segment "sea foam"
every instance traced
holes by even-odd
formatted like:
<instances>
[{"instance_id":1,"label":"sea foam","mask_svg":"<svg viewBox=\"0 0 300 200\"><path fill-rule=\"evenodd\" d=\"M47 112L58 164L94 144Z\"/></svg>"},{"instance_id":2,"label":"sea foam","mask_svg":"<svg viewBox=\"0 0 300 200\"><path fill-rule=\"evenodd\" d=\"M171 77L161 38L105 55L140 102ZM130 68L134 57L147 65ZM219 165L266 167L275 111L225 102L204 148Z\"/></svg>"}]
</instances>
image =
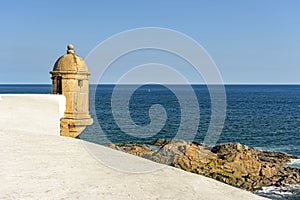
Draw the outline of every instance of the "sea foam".
<instances>
[{"instance_id":1,"label":"sea foam","mask_svg":"<svg viewBox=\"0 0 300 200\"><path fill-rule=\"evenodd\" d=\"M285 198L292 199L299 198L299 195L300 185L285 185L287 186L282 186L278 187L276 186L262 187L262 189L255 192L256 194L274 199L287 199Z\"/></svg>"},{"instance_id":2,"label":"sea foam","mask_svg":"<svg viewBox=\"0 0 300 200\"><path fill-rule=\"evenodd\" d=\"M286 167L297 168L299 168L300 170L300 159L291 159L289 163L286 164Z\"/></svg>"}]
</instances>

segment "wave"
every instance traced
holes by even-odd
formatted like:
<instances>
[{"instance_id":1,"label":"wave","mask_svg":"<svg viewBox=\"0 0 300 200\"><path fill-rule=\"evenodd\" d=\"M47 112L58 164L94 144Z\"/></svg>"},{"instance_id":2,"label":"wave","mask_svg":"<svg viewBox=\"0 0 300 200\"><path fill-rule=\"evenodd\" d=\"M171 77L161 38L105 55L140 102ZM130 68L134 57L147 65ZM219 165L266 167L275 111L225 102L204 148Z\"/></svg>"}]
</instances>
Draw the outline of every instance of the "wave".
<instances>
[{"instance_id":1,"label":"wave","mask_svg":"<svg viewBox=\"0 0 300 200\"><path fill-rule=\"evenodd\" d=\"M300 170L300 159L291 159L289 163L286 164L286 167L297 168L299 168Z\"/></svg>"},{"instance_id":2,"label":"wave","mask_svg":"<svg viewBox=\"0 0 300 200\"><path fill-rule=\"evenodd\" d=\"M299 199L300 197L300 184L296 185L289 185L277 187L277 186L262 187L262 189L255 192L255 194L273 199Z\"/></svg>"}]
</instances>

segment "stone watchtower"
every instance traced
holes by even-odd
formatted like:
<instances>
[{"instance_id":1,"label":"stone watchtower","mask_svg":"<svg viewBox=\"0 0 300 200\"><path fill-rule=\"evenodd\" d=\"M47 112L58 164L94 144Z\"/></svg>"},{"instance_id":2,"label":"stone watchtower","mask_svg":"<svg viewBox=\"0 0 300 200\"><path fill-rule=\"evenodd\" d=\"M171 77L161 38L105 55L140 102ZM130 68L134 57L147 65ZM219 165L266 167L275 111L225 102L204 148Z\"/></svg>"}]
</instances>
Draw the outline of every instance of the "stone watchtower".
<instances>
[{"instance_id":1,"label":"stone watchtower","mask_svg":"<svg viewBox=\"0 0 300 200\"><path fill-rule=\"evenodd\" d=\"M66 48L68 48L67 53L59 58L55 63L53 69L50 73L52 76L52 94L58 94L66 96L66 108L64 116L61 120L61 135L63 136L76 137L85 129L87 125L90 125L94 122L89 113L89 74L87 66L82 58L75 54L74 48L71 44Z\"/></svg>"}]
</instances>

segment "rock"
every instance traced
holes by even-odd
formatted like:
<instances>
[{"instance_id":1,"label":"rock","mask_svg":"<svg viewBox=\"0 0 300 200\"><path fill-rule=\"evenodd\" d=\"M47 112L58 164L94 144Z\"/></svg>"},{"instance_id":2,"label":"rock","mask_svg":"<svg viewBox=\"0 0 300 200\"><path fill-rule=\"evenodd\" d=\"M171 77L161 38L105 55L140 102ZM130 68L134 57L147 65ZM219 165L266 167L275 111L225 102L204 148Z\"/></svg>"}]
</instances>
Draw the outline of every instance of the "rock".
<instances>
[{"instance_id":1,"label":"rock","mask_svg":"<svg viewBox=\"0 0 300 200\"><path fill-rule=\"evenodd\" d=\"M270 166L266 164L262 166L260 173L260 175L266 178L269 178L275 175L277 171L275 167L270 167Z\"/></svg>"},{"instance_id":2,"label":"rock","mask_svg":"<svg viewBox=\"0 0 300 200\"><path fill-rule=\"evenodd\" d=\"M237 143L236 146L237 151L241 152L243 150L243 146L239 143Z\"/></svg>"},{"instance_id":3,"label":"rock","mask_svg":"<svg viewBox=\"0 0 300 200\"><path fill-rule=\"evenodd\" d=\"M239 187L246 190L252 190L253 189L252 184L248 182L245 182Z\"/></svg>"},{"instance_id":4,"label":"rock","mask_svg":"<svg viewBox=\"0 0 300 200\"><path fill-rule=\"evenodd\" d=\"M149 144L153 145L158 146L163 146L171 142L172 139L170 139L158 138L158 139L151 143Z\"/></svg>"},{"instance_id":5,"label":"rock","mask_svg":"<svg viewBox=\"0 0 300 200\"><path fill-rule=\"evenodd\" d=\"M188 142L182 140L158 139L151 145L161 146L160 150L153 150L146 145L126 143L126 144L111 145L112 148L121 150L125 152L140 156L160 163L166 164L194 173L206 176L243 189L250 190L255 190L265 186L280 186L288 184L300 184L300 169L287 168L283 167L289 162L291 158L299 158L294 156L278 152L261 151L239 143L227 143L218 145L212 148L203 147L201 144Z\"/></svg>"},{"instance_id":6,"label":"rock","mask_svg":"<svg viewBox=\"0 0 300 200\"><path fill-rule=\"evenodd\" d=\"M130 143L126 143L122 144L118 144L117 146L120 147L118 148L125 152L135 155L139 156L143 156L145 154L150 154L154 152L154 150L153 150L149 147L145 145L134 144Z\"/></svg>"}]
</instances>

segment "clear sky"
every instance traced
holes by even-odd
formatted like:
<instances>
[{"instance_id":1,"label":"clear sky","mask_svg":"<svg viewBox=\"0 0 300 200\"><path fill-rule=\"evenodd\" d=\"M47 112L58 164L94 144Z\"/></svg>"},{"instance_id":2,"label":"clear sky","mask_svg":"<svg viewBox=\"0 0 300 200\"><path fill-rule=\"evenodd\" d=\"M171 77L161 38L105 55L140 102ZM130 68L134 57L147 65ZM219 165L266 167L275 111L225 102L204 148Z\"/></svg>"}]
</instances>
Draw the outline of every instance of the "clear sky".
<instances>
[{"instance_id":1,"label":"clear sky","mask_svg":"<svg viewBox=\"0 0 300 200\"><path fill-rule=\"evenodd\" d=\"M189 0L185 1L167 0L136 0L78 1L74 0L24 1L8 0L10 1L1 1L0 8L0 52L0 83L50 83L50 72L57 58L66 52L66 45L70 43L74 44L77 54L84 57L98 44L112 35L129 29L141 27L160 27L173 29L192 37L206 49L217 65L225 83L300 83L300 1L296 0L215 0Z\"/></svg>"}]
</instances>

